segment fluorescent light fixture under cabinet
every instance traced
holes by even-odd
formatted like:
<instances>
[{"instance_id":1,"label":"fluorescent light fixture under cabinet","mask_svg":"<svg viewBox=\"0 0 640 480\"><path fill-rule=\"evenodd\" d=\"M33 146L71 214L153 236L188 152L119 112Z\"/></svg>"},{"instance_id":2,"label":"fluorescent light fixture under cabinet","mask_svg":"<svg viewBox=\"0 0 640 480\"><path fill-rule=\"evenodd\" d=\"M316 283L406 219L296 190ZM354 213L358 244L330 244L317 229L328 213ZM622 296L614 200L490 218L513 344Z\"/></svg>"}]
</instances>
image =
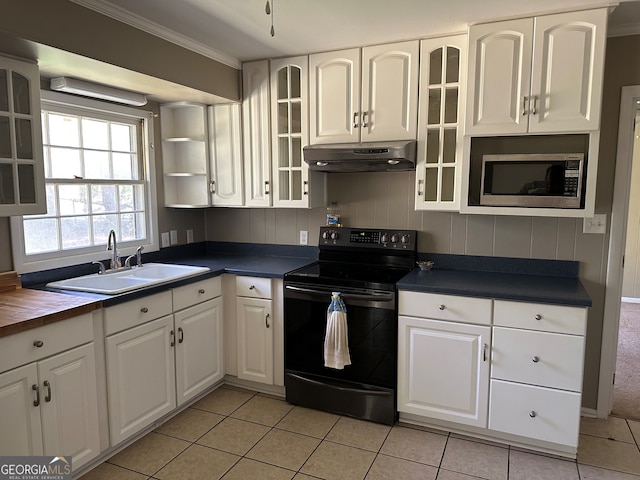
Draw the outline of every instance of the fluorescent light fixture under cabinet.
<instances>
[{"instance_id":1,"label":"fluorescent light fixture under cabinet","mask_svg":"<svg viewBox=\"0 0 640 480\"><path fill-rule=\"evenodd\" d=\"M141 94L85 81L66 77L58 77L50 79L50 89L57 91L85 96L135 106L142 106L146 104L147 100L145 96Z\"/></svg>"}]
</instances>

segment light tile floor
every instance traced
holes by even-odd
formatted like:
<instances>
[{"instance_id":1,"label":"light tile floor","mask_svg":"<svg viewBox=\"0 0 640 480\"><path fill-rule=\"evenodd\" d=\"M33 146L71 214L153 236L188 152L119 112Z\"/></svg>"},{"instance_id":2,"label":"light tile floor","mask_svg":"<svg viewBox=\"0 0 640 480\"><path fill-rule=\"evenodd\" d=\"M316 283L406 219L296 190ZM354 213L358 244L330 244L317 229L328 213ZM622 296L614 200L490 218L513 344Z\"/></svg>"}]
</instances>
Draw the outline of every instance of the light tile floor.
<instances>
[{"instance_id":1,"label":"light tile floor","mask_svg":"<svg viewBox=\"0 0 640 480\"><path fill-rule=\"evenodd\" d=\"M422 480L640 480L640 422L613 417L603 420L582 418L577 462L453 434L401 424L390 427L294 406L271 396L224 386L211 393L183 412L82 477L83 480L213 480L217 479L230 480L381 480L385 479Z\"/></svg>"}]
</instances>

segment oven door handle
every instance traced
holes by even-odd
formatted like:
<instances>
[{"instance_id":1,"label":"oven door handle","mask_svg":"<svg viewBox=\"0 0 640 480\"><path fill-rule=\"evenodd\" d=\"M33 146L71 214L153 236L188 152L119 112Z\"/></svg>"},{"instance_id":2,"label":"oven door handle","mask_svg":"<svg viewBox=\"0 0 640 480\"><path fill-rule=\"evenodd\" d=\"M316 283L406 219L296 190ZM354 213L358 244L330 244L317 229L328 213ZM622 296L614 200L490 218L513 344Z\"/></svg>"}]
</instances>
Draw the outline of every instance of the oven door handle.
<instances>
[{"instance_id":1,"label":"oven door handle","mask_svg":"<svg viewBox=\"0 0 640 480\"><path fill-rule=\"evenodd\" d=\"M389 396L389 392L385 391L379 391L368 389L362 389L351 387L345 387L337 385L329 380L325 383L315 380L307 378L303 376L292 373L287 373L287 375L299 381L320 386L324 386L328 384L334 389L341 391L346 391L354 393L365 394L369 396Z\"/></svg>"},{"instance_id":2,"label":"oven door handle","mask_svg":"<svg viewBox=\"0 0 640 480\"><path fill-rule=\"evenodd\" d=\"M362 294L350 293L341 293L341 297L346 300L352 299L353 300L376 301L393 301L394 296L390 293L370 293ZM305 293L322 295L331 294L331 291L327 290L319 290L287 285L285 289L298 292Z\"/></svg>"}]
</instances>

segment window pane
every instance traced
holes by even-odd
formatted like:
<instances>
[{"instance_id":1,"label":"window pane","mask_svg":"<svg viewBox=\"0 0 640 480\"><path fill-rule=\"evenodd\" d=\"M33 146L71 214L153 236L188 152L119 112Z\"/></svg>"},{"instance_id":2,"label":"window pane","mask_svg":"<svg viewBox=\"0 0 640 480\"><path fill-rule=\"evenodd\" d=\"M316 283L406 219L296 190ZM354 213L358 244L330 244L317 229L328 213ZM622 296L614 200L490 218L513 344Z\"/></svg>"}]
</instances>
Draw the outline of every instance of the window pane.
<instances>
[{"instance_id":1,"label":"window pane","mask_svg":"<svg viewBox=\"0 0 640 480\"><path fill-rule=\"evenodd\" d=\"M55 192L55 185L51 184L46 184L46 193L47 211L46 216L55 216L58 214L57 203L57 198Z\"/></svg>"},{"instance_id":2,"label":"window pane","mask_svg":"<svg viewBox=\"0 0 640 480\"><path fill-rule=\"evenodd\" d=\"M139 215L132 213L130 214L125 214L121 215L121 229L122 241L134 241L144 237L144 229L139 229Z\"/></svg>"},{"instance_id":3,"label":"window pane","mask_svg":"<svg viewBox=\"0 0 640 480\"><path fill-rule=\"evenodd\" d=\"M90 217L86 216L80 217L64 217L60 219L61 229L62 245L63 249L71 249L85 247L90 245Z\"/></svg>"},{"instance_id":4,"label":"window pane","mask_svg":"<svg viewBox=\"0 0 640 480\"><path fill-rule=\"evenodd\" d=\"M278 71L278 78L277 82L278 92L278 99L284 99L288 98L288 69L289 68L285 67Z\"/></svg>"},{"instance_id":5,"label":"window pane","mask_svg":"<svg viewBox=\"0 0 640 480\"><path fill-rule=\"evenodd\" d=\"M8 112L8 92L7 71L3 69L0 72L0 111Z\"/></svg>"},{"instance_id":6,"label":"window pane","mask_svg":"<svg viewBox=\"0 0 640 480\"><path fill-rule=\"evenodd\" d=\"M83 148L100 149L104 150L108 149L108 122L83 118L82 121Z\"/></svg>"},{"instance_id":7,"label":"window pane","mask_svg":"<svg viewBox=\"0 0 640 480\"><path fill-rule=\"evenodd\" d=\"M456 160L456 137L457 133L456 128L444 128L443 154L443 163L454 163Z\"/></svg>"},{"instance_id":8,"label":"window pane","mask_svg":"<svg viewBox=\"0 0 640 480\"><path fill-rule=\"evenodd\" d=\"M107 244L109 233L112 229L118 233L117 215L108 214L106 215L97 215L93 216L93 221L94 243L98 245ZM119 241L121 236L116 235Z\"/></svg>"},{"instance_id":9,"label":"window pane","mask_svg":"<svg viewBox=\"0 0 640 480\"><path fill-rule=\"evenodd\" d=\"M11 140L10 125L10 121L8 117L4 117L0 116L0 158L11 158L12 156Z\"/></svg>"},{"instance_id":10,"label":"window pane","mask_svg":"<svg viewBox=\"0 0 640 480\"><path fill-rule=\"evenodd\" d=\"M70 179L77 177L83 177L79 151L74 149L52 147L50 150L51 158L51 178Z\"/></svg>"},{"instance_id":11,"label":"window pane","mask_svg":"<svg viewBox=\"0 0 640 480\"><path fill-rule=\"evenodd\" d=\"M440 122L441 96L441 92L439 88L435 89L429 89L428 112L428 117L427 124L439 124Z\"/></svg>"},{"instance_id":12,"label":"window pane","mask_svg":"<svg viewBox=\"0 0 640 480\"><path fill-rule=\"evenodd\" d=\"M112 150L130 152L134 150L133 136L134 132L133 127L129 125L117 124L111 124Z\"/></svg>"},{"instance_id":13,"label":"window pane","mask_svg":"<svg viewBox=\"0 0 640 480\"><path fill-rule=\"evenodd\" d=\"M34 164L18 164L18 179L20 203L25 204L32 204L36 203L35 180Z\"/></svg>"},{"instance_id":14,"label":"window pane","mask_svg":"<svg viewBox=\"0 0 640 480\"><path fill-rule=\"evenodd\" d=\"M130 154L117 153L113 153L112 157L113 161L113 178L116 179L137 180L137 171L133 169L133 160L134 156Z\"/></svg>"},{"instance_id":15,"label":"window pane","mask_svg":"<svg viewBox=\"0 0 640 480\"><path fill-rule=\"evenodd\" d=\"M452 47L447 47L446 83L459 82L459 69L460 71L459 62L460 52L458 48Z\"/></svg>"},{"instance_id":16,"label":"window pane","mask_svg":"<svg viewBox=\"0 0 640 480\"><path fill-rule=\"evenodd\" d=\"M279 161L278 163L279 167L290 167L289 154L289 138L279 138L278 143L279 141Z\"/></svg>"},{"instance_id":17,"label":"window pane","mask_svg":"<svg viewBox=\"0 0 640 480\"><path fill-rule=\"evenodd\" d=\"M278 103L278 116L277 120L278 124L278 134L285 134L289 133L288 116L288 103Z\"/></svg>"},{"instance_id":18,"label":"window pane","mask_svg":"<svg viewBox=\"0 0 640 480\"><path fill-rule=\"evenodd\" d=\"M30 219L25 218L24 223L25 251L27 255L54 251L58 250L58 244L59 242L57 224L57 220L53 218L40 218Z\"/></svg>"},{"instance_id":19,"label":"window pane","mask_svg":"<svg viewBox=\"0 0 640 480\"><path fill-rule=\"evenodd\" d=\"M454 200L455 182L455 168L443 168L442 173L442 196L441 200L450 202Z\"/></svg>"},{"instance_id":20,"label":"window pane","mask_svg":"<svg viewBox=\"0 0 640 480\"><path fill-rule=\"evenodd\" d=\"M59 185L58 189L59 193L59 201L60 215L72 215L85 214L89 212L88 204L87 185Z\"/></svg>"},{"instance_id":21,"label":"window pane","mask_svg":"<svg viewBox=\"0 0 640 480\"><path fill-rule=\"evenodd\" d=\"M120 185L119 189L120 211L131 211L135 210L134 185Z\"/></svg>"},{"instance_id":22,"label":"window pane","mask_svg":"<svg viewBox=\"0 0 640 480\"><path fill-rule=\"evenodd\" d=\"M23 119L15 118L16 140L16 146L17 158L22 159L33 159L33 149L31 125L31 120L27 119Z\"/></svg>"},{"instance_id":23,"label":"window pane","mask_svg":"<svg viewBox=\"0 0 640 480\"><path fill-rule=\"evenodd\" d=\"M145 192L144 185L134 185L135 203L134 205L136 210L144 210L146 205L145 196Z\"/></svg>"},{"instance_id":24,"label":"window pane","mask_svg":"<svg viewBox=\"0 0 640 480\"><path fill-rule=\"evenodd\" d=\"M447 88L445 94L445 123L457 123L458 98L458 88Z\"/></svg>"},{"instance_id":25,"label":"window pane","mask_svg":"<svg viewBox=\"0 0 640 480\"><path fill-rule=\"evenodd\" d=\"M425 200L433 202L437 201L438 189L438 168L426 168L425 194Z\"/></svg>"},{"instance_id":26,"label":"window pane","mask_svg":"<svg viewBox=\"0 0 640 480\"><path fill-rule=\"evenodd\" d=\"M291 98L301 98L301 69L297 67L293 66L290 68L291 82Z\"/></svg>"},{"instance_id":27,"label":"window pane","mask_svg":"<svg viewBox=\"0 0 640 480\"><path fill-rule=\"evenodd\" d=\"M85 151L84 156L84 161L85 173L84 178L89 179L110 179L111 177L109 165L109 156L108 152L100 151Z\"/></svg>"},{"instance_id":28,"label":"window pane","mask_svg":"<svg viewBox=\"0 0 640 480\"><path fill-rule=\"evenodd\" d=\"M92 197L92 212L94 213L117 212L116 191L116 185L94 185L91 187Z\"/></svg>"},{"instance_id":29,"label":"window pane","mask_svg":"<svg viewBox=\"0 0 640 480\"><path fill-rule=\"evenodd\" d=\"M49 130L49 141L51 145L62 146L79 147L78 118L74 116L60 114L50 113L48 118Z\"/></svg>"},{"instance_id":30,"label":"window pane","mask_svg":"<svg viewBox=\"0 0 640 480\"><path fill-rule=\"evenodd\" d=\"M16 204L15 198L14 179L13 168L13 164L0 164L0 204Z\"/></svg>"},{"instance_id":31,"label":"window pane","mask_svg":"<svg viewBox=\"0 0 640 480\"><path fill-rule=\"evenodd\" d=\"M13 93L14 103L14 112L27 115L31 114L29 80L25 77L16 72L12 72Z\"/></svg>"},{"instance_id":32,"label":"window pane","mask_svg":"<svg viewBox=\"0 0 640 480\"><path fill-rule=\"evenodd\" d=\"M443 48L439 48L430 53L429 73L429 84L438 84L442 83L442 70Z\"/></svg>"},{"instance_id":33,"label":"window pane","mask_svg":"<svg viewBox=\"0 0 640 480\"><path fill-rule=\"evenodd\" d=\"M439 129L428 129L426 143L427 141L426 160L427 163L438 163L439 159L439 143L440 141L439 136L440 132Z\"/></svg>"}]
</instances>

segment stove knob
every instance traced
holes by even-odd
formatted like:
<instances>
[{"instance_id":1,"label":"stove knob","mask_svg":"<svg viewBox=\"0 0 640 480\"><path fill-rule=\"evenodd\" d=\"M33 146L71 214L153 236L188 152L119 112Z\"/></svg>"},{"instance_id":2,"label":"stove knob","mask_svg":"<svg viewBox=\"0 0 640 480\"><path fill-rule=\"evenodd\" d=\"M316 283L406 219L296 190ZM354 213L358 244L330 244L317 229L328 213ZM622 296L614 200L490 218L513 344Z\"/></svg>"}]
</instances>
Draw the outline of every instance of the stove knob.
<instances>
[{"instance_id":1,"label":"stove knob","mask_svg":"<svg viewBox=\"0 0 640 480\"><path fill-rule=\"evenodd\" d=\"M328 240L330 237L330 235L328 231L323 231L322 233L322 237L324 240Z\"/></svg>"},{"instance_id":2,"label":"stove knob","mask_svg":"<svg viewBox=\"0 0 640 480\"><path fill-rule=\"evenodd\" d=\"M394 243L398 243L399 239L399 236L397 234L393 234L391 237L391 242Z\"/></svg>"},{"instance_id":3,"label":"stove knob","mask_svg":"<svg viewBox=\"0 0 640 480\"><path fill-rule=\"evenodd\" d=\"M387 243L389 242L389 235L386 233L384 233L381 238L381 242L386 244Z\"/></svg>"},{"instance_id":4,"label":"stove knob","mask_svg":"<svg viewBox=\"0 0 640 480\"><path fill-rule=\"evenodd\" d=\"M405 244L410 243L410 235L402 235L401 240L402 243Z\"/></svg>"},{"instance_id":5,"label":"stove knob","mask_svg":"<svg viewBox=\"0 0 640 480\"><path fill-rule=\"evenodd\" d=\"M338 232L334 231L332 231L330 236L332 240L336 240L340 237L339 236Z\"/></svg>"}]
</instances>

